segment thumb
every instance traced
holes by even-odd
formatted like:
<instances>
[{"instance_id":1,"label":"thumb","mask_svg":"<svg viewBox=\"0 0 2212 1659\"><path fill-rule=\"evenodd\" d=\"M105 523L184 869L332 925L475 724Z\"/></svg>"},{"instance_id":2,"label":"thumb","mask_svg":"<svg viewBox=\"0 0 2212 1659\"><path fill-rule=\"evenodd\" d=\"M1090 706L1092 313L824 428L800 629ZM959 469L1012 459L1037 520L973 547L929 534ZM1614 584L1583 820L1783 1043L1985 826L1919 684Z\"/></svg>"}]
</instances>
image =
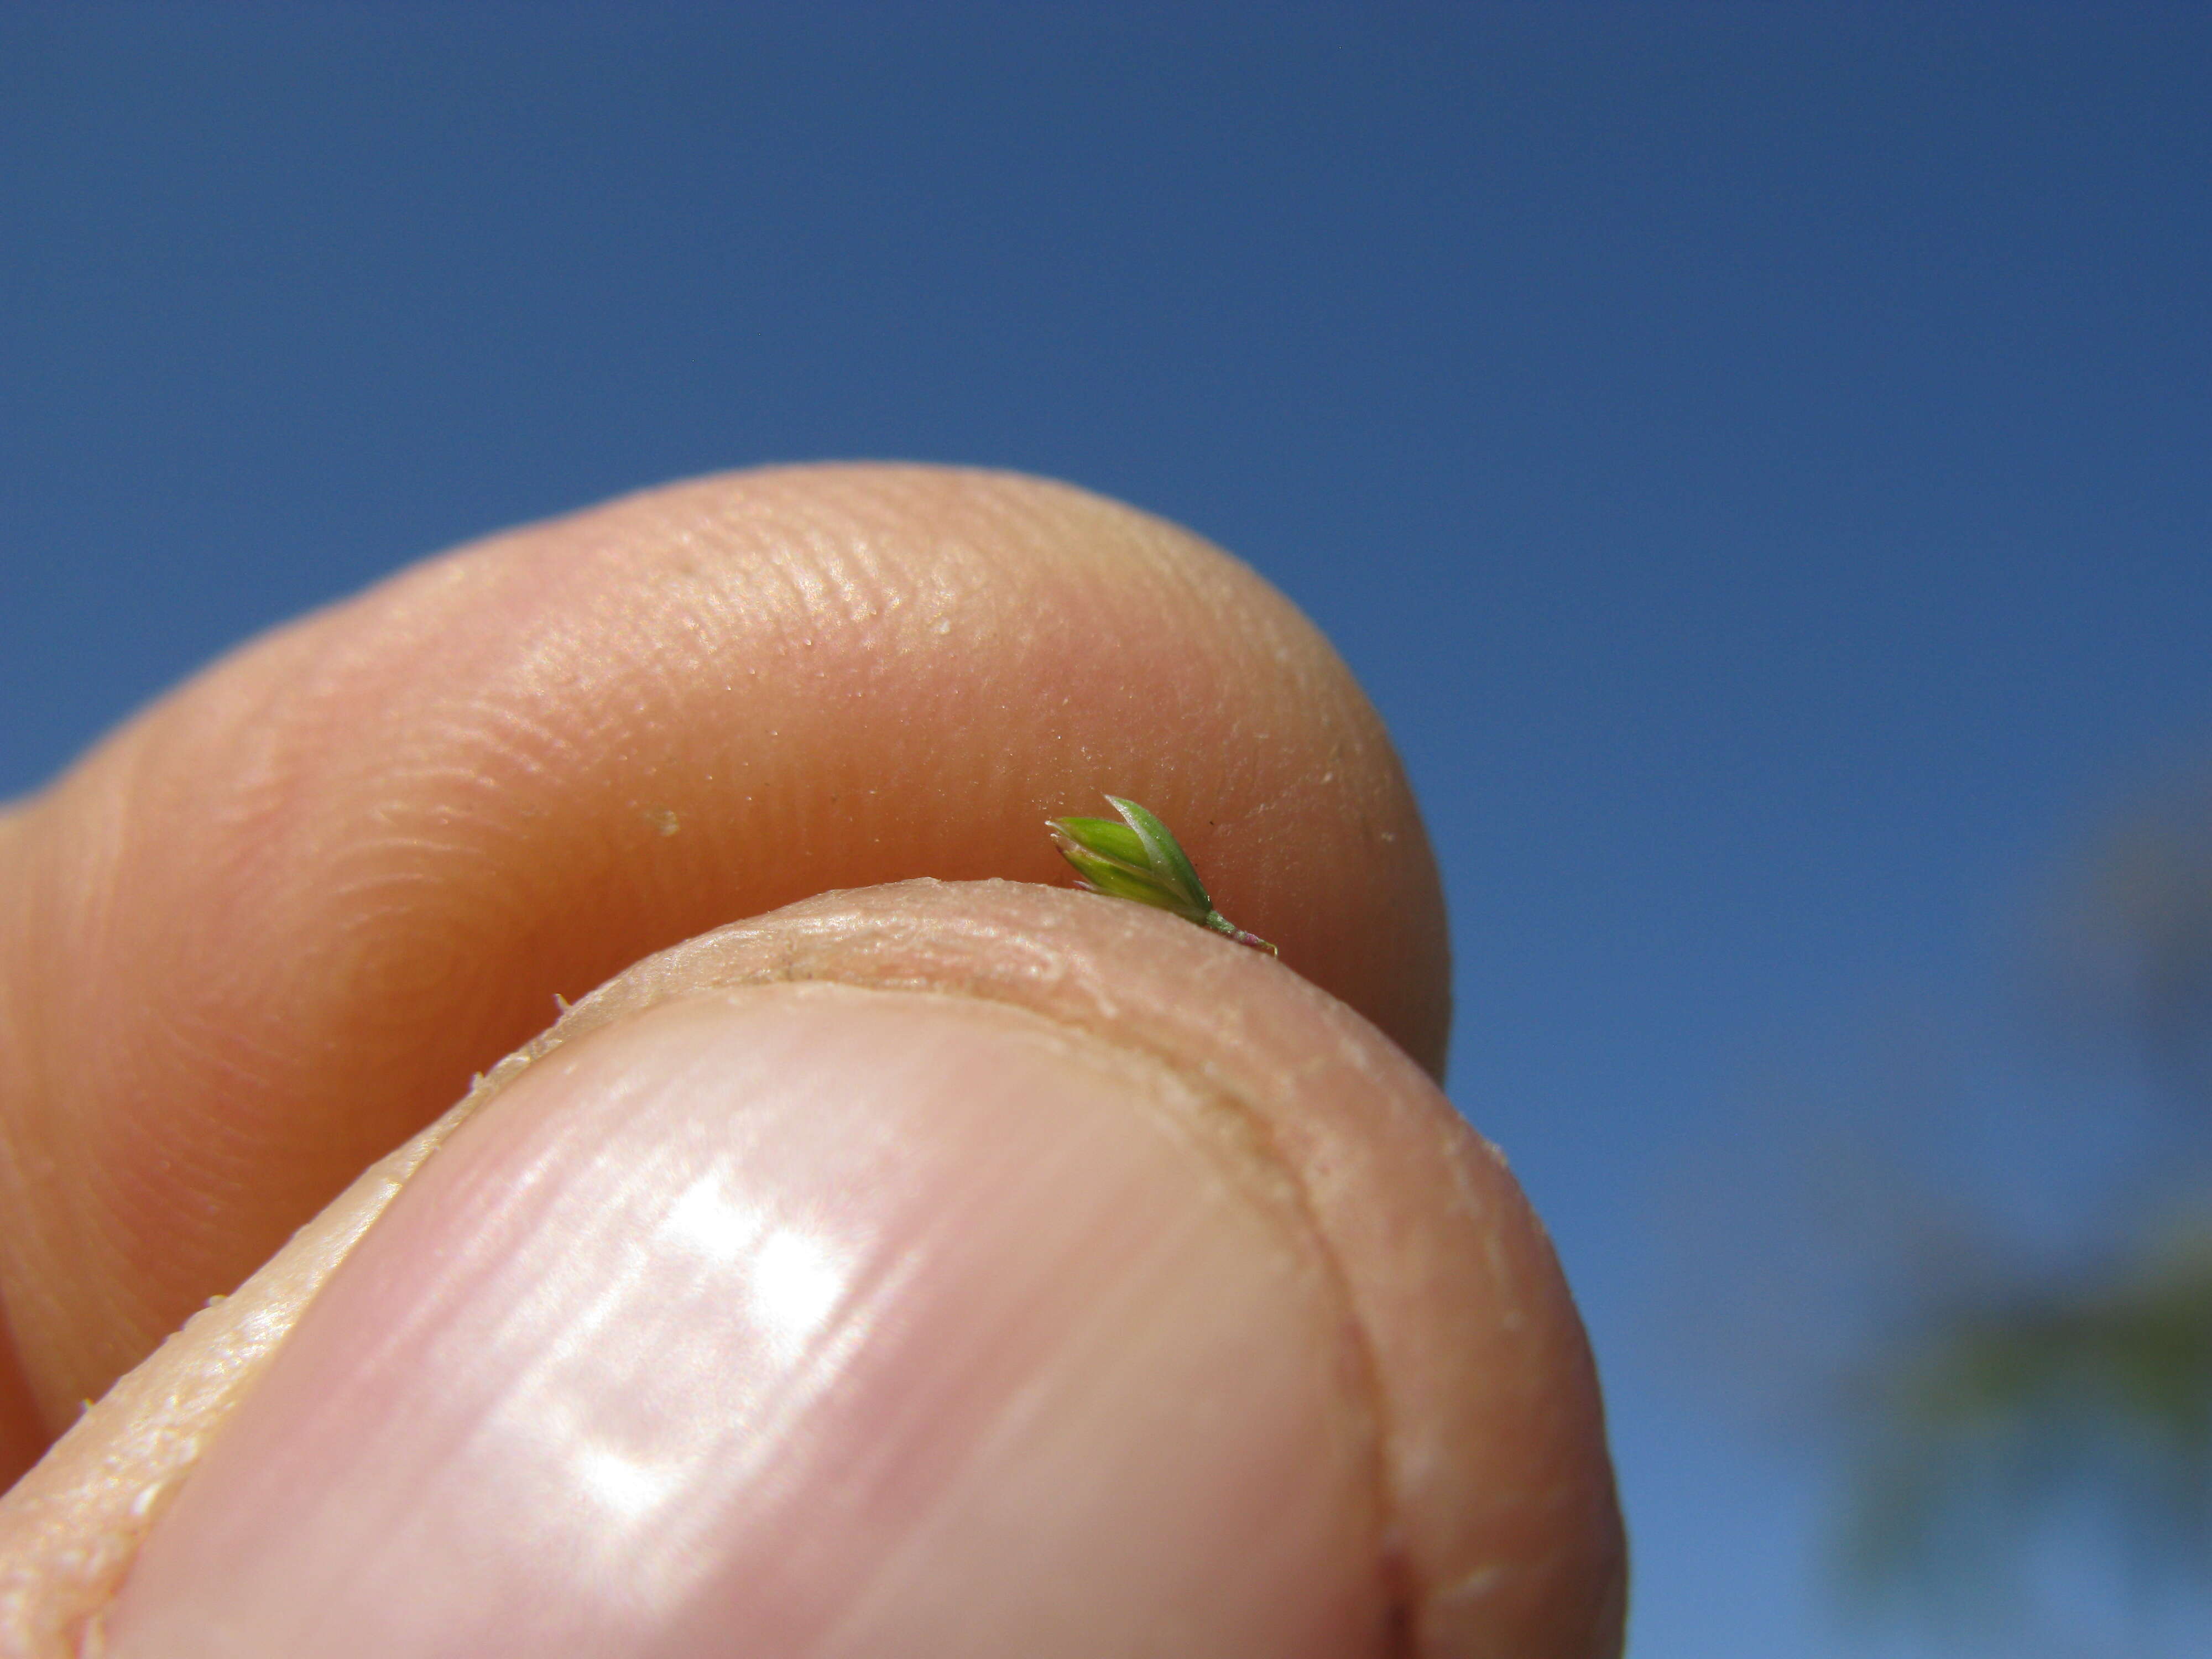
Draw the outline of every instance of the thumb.
<instances>
[{"instance_id":1,"label":"thumb","mask_svg":"<svg viewBox=\"0 0 2212 1659\"><path fill-rule=\"evenodd\" d=\"M1040 889L921 884L820 900L678 948L605 989L501 1077L344 1258L154 1521L121 1595L97 1615L117 1656L842 1654L1336 1656L1493 1651L1595 1656L1618 1640L1619 1545L1587 1358L1556 1269L1503 1170L1389 1044L1285 970L1161 915Z\"/></svg>"}]
</instances>

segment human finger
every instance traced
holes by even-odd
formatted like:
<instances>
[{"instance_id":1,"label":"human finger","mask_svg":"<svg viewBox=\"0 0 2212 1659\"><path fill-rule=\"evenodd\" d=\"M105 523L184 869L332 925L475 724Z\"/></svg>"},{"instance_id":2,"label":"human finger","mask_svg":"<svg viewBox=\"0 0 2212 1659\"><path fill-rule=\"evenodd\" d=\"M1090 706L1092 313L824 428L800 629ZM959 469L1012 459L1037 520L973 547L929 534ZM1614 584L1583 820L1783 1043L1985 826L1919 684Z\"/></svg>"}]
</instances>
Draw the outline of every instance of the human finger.
<instances>
[{"instance_id":1,"label":"human finger","mask_svg":"<svg viewBox=\"0 0 2212 1659\"><path fill-rule=\"evenodd\" d=\"M1448 1018L1448 960L1437 878L1410 793L1375 714L1321 635L1251 571L1180 530L1075 489L998 475L859 466L747 474L675 486L460 550L246 647L131 722L0 829L0 1283L31 1446L43 1442L212 1294L229 1290L368 1164L422 1127L568 997L674 940L814 892L921 876L1062 878L1038 822L1114 792L1145 800L1177 829L1230 913L1436 1070Z\"/></svg>"}]
</instances>

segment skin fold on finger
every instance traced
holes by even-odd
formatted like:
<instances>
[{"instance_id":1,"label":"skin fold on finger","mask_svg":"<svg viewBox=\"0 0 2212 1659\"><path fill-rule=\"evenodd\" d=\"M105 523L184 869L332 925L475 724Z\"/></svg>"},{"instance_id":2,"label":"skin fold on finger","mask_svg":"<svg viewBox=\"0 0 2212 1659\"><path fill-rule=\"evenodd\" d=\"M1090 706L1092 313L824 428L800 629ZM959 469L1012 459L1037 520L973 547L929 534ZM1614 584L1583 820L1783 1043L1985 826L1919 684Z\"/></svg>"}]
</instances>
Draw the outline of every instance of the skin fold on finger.
<instances>
[{"instance_id":1,"label":"skin fold on finger","mask_svg":"<svg viewBox=\"0 0 2212 1659\"><path fill-rule=\"evenodd\" d=\"M369 1163L428 1123L483 1067L545 1024L554 1005L673 941L816 892L918 877L1066 879L1039 821L1133 795L1173 825L1227 912L1439 1073L1449 1016L1449 964L1438 879L1410 791L1373 710L1319 633L1249 569L1174 526L1070 488L1000 475L857 465L742 474L669 488L460 550L248 646L134 720L21 811L0 847L0 1291L35 1446L211 1295L229 1290Z\"/></svg>"},{"instance_id":2,"label":"skin fold on finger","mask_svg":"<svg viewBox=\"0 0 2212 1659\"><path fill-rule=\"evenodd\" d=\"M914 883L822 896L678 945L612 981L491 1076L405 1158L414 1161L544 1057L659 1006L707 993L814 982L986 1001L1036 1016L1168 1068L1211 1104L1214 1137L1279 1186L1331 1263L1372 1395L1386 1518L1377 1564L1401 1610L1408 1653L1599 1656L1619 1650L1626 1565L1595 1376L1576 1313L1547 1243L1497 1153L1476 1137L1421 1072L1368 1023L1276 963L1152 911L1018 883ZM28 1656L64 1651L21 1634L59 1641L111 1595L135 1544L292 1318L412 1166L397 1163L366 1180L240 1295L199 1318L86 1419L0 1510L0 1633Z\"/></svg>"}]
</instances>

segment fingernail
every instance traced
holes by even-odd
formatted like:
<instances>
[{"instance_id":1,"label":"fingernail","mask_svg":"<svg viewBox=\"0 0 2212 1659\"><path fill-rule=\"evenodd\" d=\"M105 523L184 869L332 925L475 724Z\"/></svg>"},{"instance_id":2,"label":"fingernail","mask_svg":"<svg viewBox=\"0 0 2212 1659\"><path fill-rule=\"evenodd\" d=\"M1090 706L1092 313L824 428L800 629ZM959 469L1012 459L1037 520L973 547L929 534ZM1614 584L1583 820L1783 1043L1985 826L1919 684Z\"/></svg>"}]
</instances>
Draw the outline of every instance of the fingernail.
<instances>
[{"instance_id":1,"label":"fingernail","mask_svg":"<svg viewBox=\"0 0 2212 1659\"><path fill-rule=\"evenodd\" d=\"M1167 1070L1029 1016L969 1000L815 986L757 989L668 1003L544 1059L433 1158L332 1279L150 1536L107 1625L112 1651L128 1659L463 1656L1084 1656L1146 1652L1317 1657L1384 1650L1375 1450L1361 1366L1322 1254L1223 1109Z\"/></svg>"}]
</instances>

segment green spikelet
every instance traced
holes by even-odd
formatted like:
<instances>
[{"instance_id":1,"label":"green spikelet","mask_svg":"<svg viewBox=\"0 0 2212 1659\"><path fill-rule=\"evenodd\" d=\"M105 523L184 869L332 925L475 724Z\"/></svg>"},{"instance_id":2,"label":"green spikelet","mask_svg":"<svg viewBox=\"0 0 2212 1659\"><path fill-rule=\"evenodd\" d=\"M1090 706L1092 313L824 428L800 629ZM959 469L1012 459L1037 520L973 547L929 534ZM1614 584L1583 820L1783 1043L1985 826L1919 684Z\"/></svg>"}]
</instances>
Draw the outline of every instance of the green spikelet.
<instances>
[{"instance_id":1,"label":"green spikelet","mask_svg":"<svg viewBox=\"0 0 2212 1659\"><path fill-rule=\"evenodd\" d=\"M1133 800L1109 795L1105 797L1124 822L1077 816L1048 822L1047 829L1085 889L1166 910L1255 949L1278 956L1276 946L1235 927L1216 909L1193 866L1171 833L1156 815Z\"/></svg>"}]
</instances>

